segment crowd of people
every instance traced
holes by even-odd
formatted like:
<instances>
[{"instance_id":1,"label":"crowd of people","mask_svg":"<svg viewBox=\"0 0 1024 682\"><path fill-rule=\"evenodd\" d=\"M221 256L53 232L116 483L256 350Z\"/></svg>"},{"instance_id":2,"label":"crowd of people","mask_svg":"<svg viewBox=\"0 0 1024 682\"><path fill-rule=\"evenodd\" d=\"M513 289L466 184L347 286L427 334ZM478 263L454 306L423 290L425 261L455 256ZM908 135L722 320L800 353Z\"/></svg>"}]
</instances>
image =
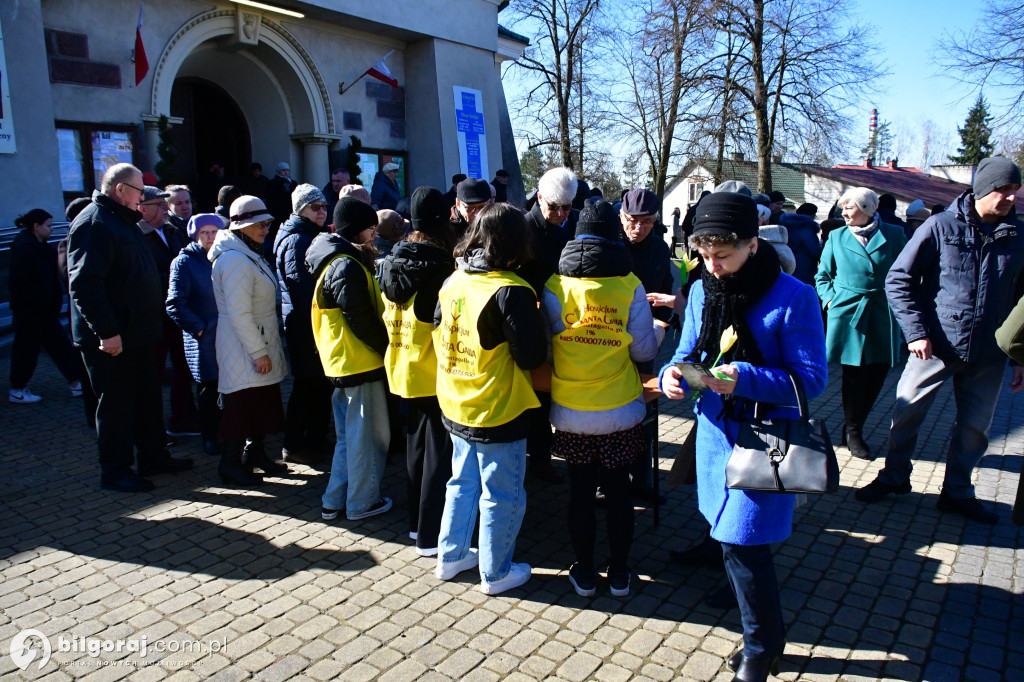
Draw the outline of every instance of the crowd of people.
<instances>
[{"instance_id":1,"label":"crowd of people","mask_svg":"<svg viewBox=\"0 0 1024 682\"><path fill-rule=\"evenodd\" d=\"M567 578L579 596L595 596L602 573L612 596L630 595L634 498L653 500L647 377L671 400L696 395L695 459L698 506L707 523L705 539L672 559L723 567L730 584L716 601L740 606L744 647L728 661L738 681L763 680L777 672L786 634L770 545L790 536L796 496L728 488L724 472L742 423L754 418L754 404L773 406L766 417L795 417L794 374L811 399L825 390L828 362L842 366L843 439L854 457L873 459L863 427L890 371L910 353L898 386L884 469L854 496L865 504L910 491L911 461L921 425L940 385L952 378L957 411L938 508L986 524L999 518L975 497L970 475L985 451L1006 360L996 345L996 332L1021 294L1015 278L1024 266L1024 233L1013 209L1022 174L1009 160L995 156L980 163L971 189L934 216L915 204L899 226L888 201L866 188L848 189L835 204L843 223L816 224L813 204L785 213L782 193L755 195L739 181L725 181L665 227L656 194L638 187L611 203L564 167L543 174L525 212L505 202L503 170L492 181L454 176L450 192L419 186L401 207L391 167L370 193L338 169L324 188L294 182L285 163L252 194L232 185L219 188L213 213L194 213L189 187L149 185L134 165L112 165L93 197L68 206L69 235L59 251L49 244L51 216L36 208L20 218L10 279L15 326L10 401L38 402L27 387L41 346L51 354L74 395L86 394L86 415L97 432L101 487L131 493L151 490L150 476L190 470L193 460L170 456L168 438L199 434L223 484L248 488L289 472L289 464L331 464L320 512L324 520L357 520L389 512L394 501L380 492L389 450L406 450L408 531L420 556L436 557L435 575L443 581L477 568L483 593L498 594L528 582L532 567L513 558L527 502L526 476L558 484L552 454L566 461L568 534L576 557ZM609 557L595 558L597 500L604 500ZM681 330L671 361L657 369L654 360L670 326ZM691 386L682 372L686 363L715 364L714 373ZM170 417L164 426L161 381L169 357L172 370ZM670 228L683 246L681 283L674 284ZM65 286L69 294L74 353L59 319ZM266 435L284 431L281 457L266 450ZM286 409L280 387L289 370L294 381ZM1011 389L1024 389L1024 368L1014 366ZM723 351L719 340L731 333L736 342Z\"/></svg>"}]
</instances>

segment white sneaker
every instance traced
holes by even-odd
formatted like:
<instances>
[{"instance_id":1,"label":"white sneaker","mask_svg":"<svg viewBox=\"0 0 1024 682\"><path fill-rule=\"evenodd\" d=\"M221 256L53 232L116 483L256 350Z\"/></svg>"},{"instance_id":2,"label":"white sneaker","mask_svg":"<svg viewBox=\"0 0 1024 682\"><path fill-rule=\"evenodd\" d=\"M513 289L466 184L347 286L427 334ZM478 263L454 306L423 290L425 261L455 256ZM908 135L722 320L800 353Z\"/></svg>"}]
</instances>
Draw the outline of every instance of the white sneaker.
<instances>
[{"instance_id":1,"label":"white sneaker","mask_svg":"<svg viewBox=\"0 0 1024 682\"><path fill-rule=\"evenodd\" d=\"M531 568L529 564L512 562L509 572L504 578L491 582L482 582L480 586L480 591L488 595L496 595L508 590L518 587L526 583L531 577Z\"/></svg>"},{"instance_id":2,"label":"white sneaker","mask_svg":"<svg viewBox=\"0 0 1024 682\"><path fill-rule=\"evenodd\" d=\"M435 570L435 576L441 580L450 580L463 571L476 567L479 563L478 550L474 548L470 548L467 555L460 561L443 563L439 558Z\"/></svg>"},{"instance_id":3,"label":"white sneaker","mask_svg":"<svg viewBox=\"0 0 1024 682\"><path fill-rule=\"evenodd\" d=\"M416 551L419 556L423 557L427 557L436 556L438 553L438 547L429 548L425 548L415 547Z\"/></svg>"},{"instance_id":4,"label":"white sneaker","mask_svg":"<svg viewBox=\"0 0 1024 682\"><path fill-rule=\"evenodd\" d=\"M27 387L21 390L9 389L9 401L12 403L20 403L25 404L41 402L41 397L33 394Z\"/></svg>"}]
</instances>

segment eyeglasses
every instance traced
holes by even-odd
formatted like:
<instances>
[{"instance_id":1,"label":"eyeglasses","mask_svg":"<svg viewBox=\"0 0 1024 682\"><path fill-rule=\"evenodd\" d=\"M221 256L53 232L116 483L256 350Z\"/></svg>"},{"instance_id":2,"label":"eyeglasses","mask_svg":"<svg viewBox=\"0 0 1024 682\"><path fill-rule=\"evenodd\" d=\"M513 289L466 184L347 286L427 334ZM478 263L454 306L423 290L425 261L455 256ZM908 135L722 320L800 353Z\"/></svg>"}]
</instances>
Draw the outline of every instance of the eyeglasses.
<instances>
[{"instance_id":1,"label":"eyeglasses","mask_svg":"<svg viewBox=\"0 0 1024 682\"><path fill-rule=\"evenodd\" d=\"M144 194L144 189L136 187L126 182L123 182L119 184L121 184L129 187L135 190L141 194Z\"/></svg>"},{"instance_id":2,"label":"eyeglasses","mask_svg":"<svg viewBox=\"0 0 1024 682\"><path fill-rule=\"evenodd\" d=\"M318 202L309 204L309 207L316 212L325 211L326 213L327 208L327 204L325 203Z\"/></svg>"},{"instance_id":3,"label":"eyeglasses","mask_svg":"<svg viewBox=\"0 0 1024 682\"><path fill-rule=\"evenodd\" d=\"M655 223L655 218L652 216L632 216L628 214L624 214L626 222L632 225L639 225L645 227L652 227Z\"/></svg>"},{"instance_id":4,"label":"eyeglasses","mask_svg":"<svg viewBox=\"0 0 1024 682\"><path fill-rule=\"evenodd\" d=\"M545 199L545 203L549 209L549 210L557 212L566 212L570 211L572 207L572 203L562 204L558 204L550 202Z\"/></svg>"}]
</instances>

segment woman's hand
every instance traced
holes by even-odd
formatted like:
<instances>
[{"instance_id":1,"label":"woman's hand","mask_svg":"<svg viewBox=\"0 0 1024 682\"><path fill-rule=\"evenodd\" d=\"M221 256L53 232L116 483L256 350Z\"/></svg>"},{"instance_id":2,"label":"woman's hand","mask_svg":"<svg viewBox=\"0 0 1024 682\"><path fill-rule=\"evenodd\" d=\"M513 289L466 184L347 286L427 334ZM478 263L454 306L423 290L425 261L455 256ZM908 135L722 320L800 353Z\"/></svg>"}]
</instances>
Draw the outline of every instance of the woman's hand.
<instances>
[{"instance_id":1,"label":"woman's hand","mask_svg":"<svg viewBox=\"0 0 1024 682\"><path fill-rule=\"evenodd\" d=\"M646 297L649 304L656 307L670 307L674 308L677 296L660 293L647 293Z\"/></svg>"},{"instance_id":2,"label":"woman's hand","mask_svg":"<svg viewBox=\"0 0 1024 682\"><path fill-rule=\"evenodd\" d=\"M685 398L685 391L680 384L681 372L674 366L670 366L665 372L662 377L662 388L664 395L670 399L677 400Z\"/></svg>"},{"instance_id":3,"label":"woman's hand","mask_svg":"<svg viewBox=\"0 0 1024 682\"><path fill-rule=\"evenodd\" d=\"M265 355L258 358L254 361L256 368L257 374L266 374L270 372L272 368L272 362L268 355Z\"/></svg>"},{"instance_id":4,"label":"woman's hand","mask_svg":"<svg viewBox=\"0 0 1024 682\"><path fill-rule=\"evenodd\" d=\"M707 385L709 389L718 394L723 395L732 394L735 390L738 373L737 368L729 364L716 367L711 370L714 373L728 377L728 379L723 379L708 377L701 377L701 380Z\"/></svg>"}]
</instances>

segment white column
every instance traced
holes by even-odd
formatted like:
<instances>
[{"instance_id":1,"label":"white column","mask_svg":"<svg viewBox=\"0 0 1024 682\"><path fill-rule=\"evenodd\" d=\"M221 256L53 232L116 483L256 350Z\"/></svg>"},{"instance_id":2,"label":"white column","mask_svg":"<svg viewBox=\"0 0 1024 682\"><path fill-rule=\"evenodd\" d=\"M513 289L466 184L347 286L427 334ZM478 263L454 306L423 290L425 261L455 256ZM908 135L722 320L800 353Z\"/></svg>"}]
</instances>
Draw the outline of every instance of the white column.
<instances>
[{"instance_id":1,"label":"white column","mask_svg":"<svg viewBox=\"0 0 1024 682\"><path fill-rule=\"evenodd\" d=\"M301 183L309 183L321 187L327 184L330 178L329 156L328 151L329 145L339 139L338 135L316 133L292 135L292 139L303 145L303 152L302 175L298 178L293 171L292 177Z\"/></svg>"}]
</instances>

